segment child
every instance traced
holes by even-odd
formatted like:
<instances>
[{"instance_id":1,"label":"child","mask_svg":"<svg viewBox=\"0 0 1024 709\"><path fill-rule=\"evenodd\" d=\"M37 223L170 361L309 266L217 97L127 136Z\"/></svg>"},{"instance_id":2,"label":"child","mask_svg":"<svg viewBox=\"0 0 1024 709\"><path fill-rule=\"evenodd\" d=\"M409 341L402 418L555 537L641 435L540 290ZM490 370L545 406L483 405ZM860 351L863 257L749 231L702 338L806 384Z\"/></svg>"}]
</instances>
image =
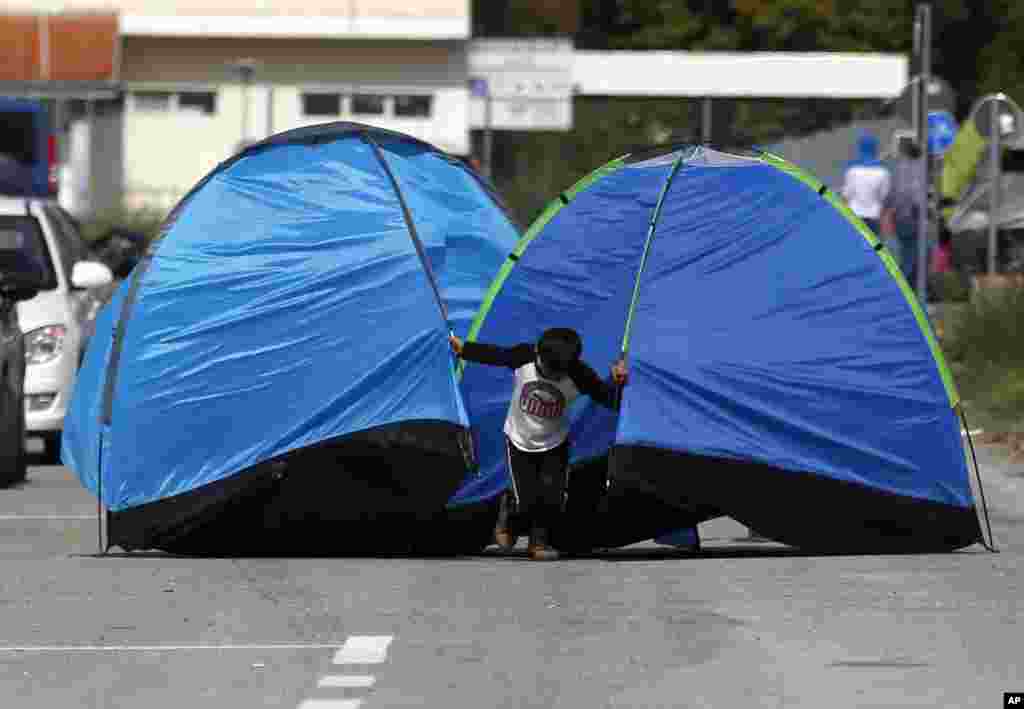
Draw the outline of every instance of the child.
<instances>
[{"instance_id":1,"label":"child","mask_svg":"<svg viewBox=\"0 0 1024 709\"><path fill-rule=\"evenodd\" d=\"M625 385L628 378L625 363L620 359L612 368L612 383L602 381L594 371L580 359L582 344L577 333L572 329L556 328L545 331L536 345L524 343L509 348L473 342L464 342L452 334L450 341L453 351L464 360L484 364L509 367L515 371L513 394L504 425L508 465L514 494L520 511L530 528L528 554L532 560L555 560L559 553L548 545L548 534L561 510L570 452L568 409L577 396L584 394L610 408L618 408L617 386ZM505 549L513 547L516 541L508 530L506 516L501 514L495 532L495 541Z\"/></svg>"}]
</instances>

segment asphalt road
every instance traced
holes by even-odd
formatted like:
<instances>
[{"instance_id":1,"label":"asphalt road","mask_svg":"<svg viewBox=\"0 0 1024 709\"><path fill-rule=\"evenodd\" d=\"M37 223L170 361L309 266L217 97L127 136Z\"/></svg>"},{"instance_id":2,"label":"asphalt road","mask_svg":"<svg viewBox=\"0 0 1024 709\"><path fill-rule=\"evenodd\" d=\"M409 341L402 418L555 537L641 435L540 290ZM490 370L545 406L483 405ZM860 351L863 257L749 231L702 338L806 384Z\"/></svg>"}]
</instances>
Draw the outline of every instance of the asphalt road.
<instances>
[{"instance_id":1,"label":"asphalt road","mask_svg":"<svg viewBox=\"0 0 1024 709\"><path fill-rule=\"evenodd\" d=\"M496 553L456 559L189 559L157 555L97 555L95 504L64 467L33 467L27 484L0 492L0 707L47 709L62 707L224 708L381 709L396 707L815 707L1001 707L1003 691L1024 691L1021 553L1024 549L1024 466L1001 462L992 448L980 451L999 555L977 548L949 555L807 556L776 545L744 542L742 527L724 519L702 527L706 550L698 557L681 556L663 547L642 545L597 557L543 565Z\"/></svg>"}]
</instances>

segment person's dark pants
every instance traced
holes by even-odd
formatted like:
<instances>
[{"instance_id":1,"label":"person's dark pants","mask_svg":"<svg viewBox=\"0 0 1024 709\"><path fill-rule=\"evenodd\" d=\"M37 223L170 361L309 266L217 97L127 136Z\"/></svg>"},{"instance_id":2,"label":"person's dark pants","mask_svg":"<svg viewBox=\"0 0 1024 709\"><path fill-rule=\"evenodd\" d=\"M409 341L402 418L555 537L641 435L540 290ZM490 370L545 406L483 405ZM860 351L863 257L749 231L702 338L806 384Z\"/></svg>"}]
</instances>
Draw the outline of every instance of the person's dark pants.
<instances>
[{"instance_id":1,"label":"person's dark pants","mask_svg":"<svg viewBox=\"0 0 1024 709\"><path fill-rule=\"evenodd\" d=\"M917 236L918 224L911 220L897 220L895 225L896 233L900 246L900 266L906 279L912 288L916 288L916 280L919 244Z\"/></svg>"},{"instance_id":2,"label":"person's dark pants","mask_svg":"<svg viewBox=\"0 0 1024 709\"><path fill-rule=\"evenodd\" d=\"M531 544L547 545L550 531L557 522L562 511L564 490L566 486L570 444L568 440L554 449L541 452L526 452L518 449L507 439L508 463L512 484L512 491L517 503L520 522L529 532Z\"/></svg>"}]
</instances>

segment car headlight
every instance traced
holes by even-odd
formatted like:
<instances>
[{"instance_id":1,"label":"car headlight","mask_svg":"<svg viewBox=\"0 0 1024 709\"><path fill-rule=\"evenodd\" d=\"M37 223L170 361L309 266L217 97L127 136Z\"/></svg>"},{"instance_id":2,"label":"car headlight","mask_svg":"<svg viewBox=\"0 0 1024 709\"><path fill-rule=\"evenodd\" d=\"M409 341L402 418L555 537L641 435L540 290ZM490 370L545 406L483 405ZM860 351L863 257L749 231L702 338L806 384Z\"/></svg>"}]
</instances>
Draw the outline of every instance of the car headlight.
<instances>
[{"instance_id":1,"label":"car headlight","mask_svg":"<svg viewBox=\"0 0 1024 709\"><path fill-rule=\"evenodd\" d=\"M63 354L66 332L66 328L61 325L51 325L31 331L25 335L25 341L26 363L30 365L46 364L55 360Z\"/></svg>"}]
</instances>

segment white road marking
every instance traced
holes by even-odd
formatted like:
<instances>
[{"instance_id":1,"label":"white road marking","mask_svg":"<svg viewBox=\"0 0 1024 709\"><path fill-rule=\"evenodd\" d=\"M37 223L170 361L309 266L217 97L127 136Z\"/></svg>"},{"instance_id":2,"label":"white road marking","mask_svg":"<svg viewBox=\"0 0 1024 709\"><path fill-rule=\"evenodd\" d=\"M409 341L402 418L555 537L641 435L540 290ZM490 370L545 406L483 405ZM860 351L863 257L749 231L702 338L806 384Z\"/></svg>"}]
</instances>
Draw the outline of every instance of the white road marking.
<instances>
[{"instance_id":1,"label":"white road marking","mask_svg":"<svg viewBox=\"0 0 1024 709\"><path fill-rule=\"evenodd\" d=\"M248 650L252 651L299 650L334 650L339 648L339 643L323 644L282 643L280 644L203 644L181 645L37 645L15 646L0 646L0 653L22 652L27 653L37 652L41 653L56 652L164 652L203 650Z\"/></svg>"},{"instance_id":2,"label":"white road marking","mask_svg":"<svg viewBox=\"0 0 1024 709\"><path fill-rule=\"evenodd\" d=\"M376 664L385 662L388 648L394 636L350 636L334 657L333 664Z\"/></svg>"},{"instance_id":3,"label":"white road marking","mask_svg":"<svg viewBox=\"0 0 1024 709\"><path fill-rule=\"evenodd\" d=\"M306 699L299 705L298 709L357 709L362 705L362 700L354 699Z\"/></svg>"},{"instance_id":4,"label":"white road marking","mask_svg":"<svg viewBox=\"0 0 1024 709\"><path fill-rule=\"evenodd\" d=\"M375 682L375 677L367 675L330 675L322 678L318 683L318 688L367 688L372 687Z\"/></svg>"},{"instance_id":5,"label":"white road marking","mask_svg":"<svg viewBox=\"0 0 1024 709\"><path fill-rule=\"evenodd\" d=\"M91 515L0 515L0 521L19 521L23 520L34 521L50 521L73 520L96 520L97 518L95 514Z\"/></svg>"}]
</instances>

